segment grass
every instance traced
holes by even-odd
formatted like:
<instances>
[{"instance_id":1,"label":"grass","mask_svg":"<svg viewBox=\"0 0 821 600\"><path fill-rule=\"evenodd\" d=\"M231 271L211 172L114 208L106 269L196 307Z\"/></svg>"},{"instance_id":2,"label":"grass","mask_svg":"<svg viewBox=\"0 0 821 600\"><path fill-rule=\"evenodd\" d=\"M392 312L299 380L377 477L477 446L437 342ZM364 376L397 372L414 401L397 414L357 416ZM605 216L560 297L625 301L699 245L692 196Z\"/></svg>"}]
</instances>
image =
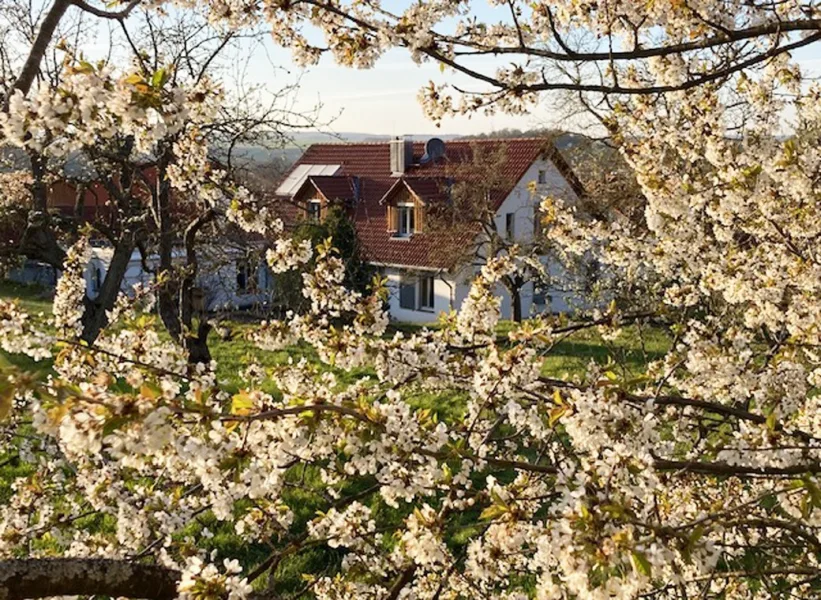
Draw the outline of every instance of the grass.
<instances>
[{"instance_id":1,"label":"grass","mask_svg":"<svg viewBox=\"0 0 821 600\"><path fill-rule=\"evenodd\" d=\"M669 337L663 330L630 325L614 341L605 341L595 330L579 331L558 340L546 353L542 367L542 375L559 378L581 378L592 361L628 375L637 375L651 361L662 357L669 347ZM218 366L218 378L225 383L228 391L235 392L242 388L245 368L253 361L268 369L306 358L310 365L333 370L343 385L374 373L368 368L347 372L321 364L313 348L300 344L276 352L261 350L248 343L243 334L254 325L232 323L233 337L228 341L213 334L210 347ZM238 557L248 569L265 559L271 548L260 544L244 544L229 524L219 522L210 513L204 513L178 535L195 535L207 549L217 549L222 556ZM277 566L277 594L293 593L305 586L305 574L323 575L330 572L341 563L343 552L325 547L312 547L286 559ZM322 497L325 487L315 467L295 466L286 476L304 487L287 487L283 499L295 512L293 531L298 535L319 510L328 508ZM454 423L463 418L467 392L455 391L446 393L420 393L407 399L412 405L432 409L442 421ZM0 298L16 298L29 314L51 315L51 301L39 288L0 281ZM13 454L0 452L0 502L6 501L12 494L11 483L15 478L30 475L32 467ZM447 537L454 548L465 546L476 533L478 513L481 509L477 506L450 523ZM379 522L400 522L411 508L403 505L400 511L387 507L377 493L368 500ZM25 357L9 356L0 351L0 367L4 361L29 370L50 370L50 363L34 363ZM359 481L347 485L344 493L349 494L363 490L370 483ZM400 331L409 334L419 330L420 326L398 324L388 334ZM110 522L88 522L88 528L101 531L114 527ZM501 340L511 328L511 323L502 323L498 332ZM268 393L278 394L273 383L269 382L263 387ZM210 538L199 537L206 527L212 533ZM499 473L498 477L503 480L513 473ZM257 581L264 586L264 577Z\"/></svg>"},{"instance_id":2,"label":"grass","mask_svg":"<svg viewBox=\"0 0 821 600\"><path fill-rule=\"evenodd\" d=\"M545 357L541 373L546 376L561 378L575 378L583 375L591 361L604 365L612 362L627 374L635 375L643 371L648 362L661 358L669 348L670 340L668 333L658 328L629 326L613 341L607 342L594 330L582 330L563 338L553 345ZM231 340L224 340L213 334L209 340L213 358L217 361L219 378L234 390L240 388L244 369L252 360L265 367L275 367L305 358L312 364L318 364L318 358L312 348L300 345L276 352L260 350L246 342L242 335L252 325L235 323L231 325L235 333ZM49 294L39 287L0 280L0 298L15 299L31 315L51 316L51 299ZM341 383L349 383L366 375L373 375L368 369L350 371L334 370ZM390 336L396 331L410 334L422 328L418 325L396 324L391 327ZM22 367L35 367L33 362L23 358L3 355L10 362ZM499 337L506 335L512 324L504 322L499 325Z\"/></svg>"},{"instance_id":3,"label":"grass","mask_svg":"<svg viewBox=\"0 0 821 600\"><path fill-rule=\"evenodd\" d=\"M39 286L35 285L30 285L17 283L5 280L0 280L0 299L13 299L17 301L24 310L33 316L42 313L47 316L52 314L52 308L51 293Z\"/></svg>"}]
</instances>

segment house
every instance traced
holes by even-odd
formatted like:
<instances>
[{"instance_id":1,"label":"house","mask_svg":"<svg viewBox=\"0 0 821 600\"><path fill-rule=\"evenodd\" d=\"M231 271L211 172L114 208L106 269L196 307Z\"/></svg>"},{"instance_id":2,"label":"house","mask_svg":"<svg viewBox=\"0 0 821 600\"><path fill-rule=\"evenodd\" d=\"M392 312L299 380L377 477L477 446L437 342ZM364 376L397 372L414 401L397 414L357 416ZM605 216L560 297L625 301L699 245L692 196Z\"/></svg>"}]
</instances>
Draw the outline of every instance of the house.
<instances>
[{"instance_id":1,"label":"house","mask_svg":"<svg viewBox=\"0 0 821 600\"><path fill-rule=\"evenodd\" d=\"M354 222L365 259L387 278L390 291L390 313L393 319L408 322L431 322L441 312L459 308L469 291L473 277L484 261L483 254L487 239L479 222L453 214L453 191L460 184L481 186L481 156L493 154L498 184L484 196L498 232L523 245L532 243L539 224L538 206L542 197L549 195L571 201L584 195L584 189L570 167L550 141L538 138L498 139L444 142L437 137L421 143L399 138L384 143L336 143L311 145L289 171L275 193L285 222L322 218L330 205L342 205ZM521 291L522 314L567 311L574 297L561 289L537 290L528 282ZM510 296L501 288L503 319L512 317ZM544 259L551 273L562 279L561 269ZM441 219L445 207L450 207L450 219Z\"/></svg>"},{"instance_id":2,"label":"house","mask_svg":"<svg viewBox=\"0 0 821 600\"><path fill-rule=\"evenodd\" d=\"M269 303L272 289L272 274L263 261L253 260L248 250L253 248L260 254L264 244L240 237L230 240L221 239L218 243L199 245L200 267L197 285L202 295L202 309L210 311L248 307ZM100 182L77 183L66 180L59 180L51 184L48 193L48 207L55 218L70 221L104 224L111 218L113 209L109 193ZM84 275L87 295L92 299L96 298L106 277L113 254L113 247L100 235L90 240L91 248ZM133 249L121 285L122 292L131 293L135 284L147 284L153 280L159 261L158 255L149 251L144 257L138 249ZM11 270L8 274L9 279L23 283L32 283L51 288L55 286L60 273L50 265L31 260L24 260L20 267ZM184 263L184 249L174 248L172 258L175 263ZM144 197L150 203L149 194L135 183L133 192L136 197ZM19 243L19 231L8 235L10 244ZM146 170L148 181L155 181L154 170ZM191 209L180 207L180 212Z\"/></svg>"}]
</instances>

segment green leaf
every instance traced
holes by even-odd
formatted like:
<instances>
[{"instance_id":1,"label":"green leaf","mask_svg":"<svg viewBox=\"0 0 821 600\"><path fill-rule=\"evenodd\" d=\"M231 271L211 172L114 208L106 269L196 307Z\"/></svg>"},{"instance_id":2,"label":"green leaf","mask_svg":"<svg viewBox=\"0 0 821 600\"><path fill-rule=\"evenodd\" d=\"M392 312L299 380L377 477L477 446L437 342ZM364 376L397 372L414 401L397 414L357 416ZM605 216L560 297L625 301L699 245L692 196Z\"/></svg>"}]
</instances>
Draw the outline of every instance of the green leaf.
<instances>
[{"instance_id":1,"label":"green leaf","mask_svg":"<svg viewBox=\"0 0 821 600\"><path fill-rule=\"evenodd\" d=\"M13 404L13 400L15 392L14 386L8 380L0 380L0 421L4 420L11 412Z\"/></svg>"},{"instance_id":2,"label":"green leaf","mask_svg":"<svg viewBox=\"0 0 821 600\"><path fill-rule=\"evenodd\" d=\"M807 490L810 505L814 508L821 508L821 489L810 479L808 478L804 480L804 486Z\"/></svg>"},{"instance_id":3,"label":"green leaf","mask_svg":"<svg viewBox=\"0 0 821 600\"><path fill-rule=\"evenodd\" d=\"M156 89L161 89L165 84L168 81L169 77L167 70L164 68L160 68L153 74L151 84Z\"/></svg>"},{"instance_id":4,"label":"green leaf","mask_svg":"<svg viewBox=\"0 0 821 600\"><path fill-rule=\"evenodd\" d=\"M549 417L548 422L550 427L554 427L556 423L558 423L561 418L567 412L567 408L563 406L554 408L549 411Z\"/></svg>"},{"instance_id":5,"label":"green leaf","mask_svg":"<svg viewBox=\"0 0 821 600\"><path fill-rule=\"evenodd\" d=\"M127 84L134 85L144 83L144 80L141 74L133 73L124 79L123 82Z\"/></svg>"},{"instance_id":6,"label":"green leaf","mask_svg":"<svg viewBox=\"0 0 821 600\"><path fill-rule=\"evenodd\" d=\"M103 427L102 434L104 438L122 427L129 422L129 418L122 416L116 416L106 421Z\"/></svg>"},{"instance_id":7,"label":"green leaf","mask_svg":"<svg viewBox=\"0 0 821 600\"><path fill-rule=\"evenodd\" d=\"M688 541L691 547L698 543L703 536L705 532L705 528L700 525L695 527L688 539Z\"/></svg>"},{"instance_id":8,"label":"green leaf","mask_svg":"<svg viewBox=\"0 0 821 600\"><path fill-rule=\"evenodd\" d=\"M508 510L505 506L498 504L494 504L485 508L480 515L480 520L491 520L496 518L508 512Z\"/></svg>"},{"instance_id":9,"label":"green leaf","mask_svg":"<svg viewBox=\"0 0 821 600\"><path fill-rule=\"evenodd\" d=\"M634 569L639 573L644 575L650 578L652 568L645 554L635 550L631 552L631 557Z\"/></svg>"},{"instance_id":10,"label":"green leaf","mask_svg":"<svg viewBox=\"0 0 821 600\"><path fill-rule=\"evenodd\" d=\"M253 401L245 390L234 395L231 402L231 413L237 415L243 415L248 414L253 407Z\"/></svg>"}]
</instances>

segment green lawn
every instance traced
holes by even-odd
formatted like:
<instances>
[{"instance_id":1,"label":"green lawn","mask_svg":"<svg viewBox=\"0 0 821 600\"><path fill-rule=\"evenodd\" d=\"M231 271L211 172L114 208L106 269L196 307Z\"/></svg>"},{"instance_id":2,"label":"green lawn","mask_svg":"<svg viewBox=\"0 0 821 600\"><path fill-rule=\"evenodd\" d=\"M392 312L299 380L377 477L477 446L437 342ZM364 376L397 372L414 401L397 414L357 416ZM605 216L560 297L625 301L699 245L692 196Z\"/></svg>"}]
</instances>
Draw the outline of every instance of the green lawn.
<instances>
[{"instance_id":1,"label":"green lawn","mask_svg":"<svg viewBox=\"0 0 821 600\"><path fill-rule=\"evenodd\" d=\"M670 337L666 331L656 328L630 326L624 328L621 335L613 342L605 342L595 330L579 331L561 339L545 354L542 375L561 378L582 376L591 361L606 365L610 361L631 374L640 373L648 362L660 358L669 349ZM253 326L246 323L231 323L233 338L225 341L215 334L210 337L212 354L218 365L218 377L237 389L241 384L242 373L249 362L256 361L264 367L272 367L305 357L312 362L316 362L315 353L309 347L297 346L278 352L271 352L258 349L245 341L243 333ZM41 314L46 318L51 315L51 302L48 292L36 287L0 281L0 298L14 298L33 318ZM337 374L343 383L370 373L366 369L349 373L340 370ZM398 331L409 334L420 329L418 325L396 324L388 334ZM510 330L511 324L503 322L499 327L500 339ZM19 365L30 364L28 360L5 356L7 360Z\"/></svg>"},{"instance_id":2,"label":"green lawn","mask_svg":"<svg viewBox=\"0 0 821 600\"><path fill-rule=\"evenodd\" d=\"M5 299L13 299L17 300L23 309L33 316L43 313L50 316L52 311L51 292L38 286L20 284L4 280L0 280L0 298Z\"/></svg>"}]
</instances>

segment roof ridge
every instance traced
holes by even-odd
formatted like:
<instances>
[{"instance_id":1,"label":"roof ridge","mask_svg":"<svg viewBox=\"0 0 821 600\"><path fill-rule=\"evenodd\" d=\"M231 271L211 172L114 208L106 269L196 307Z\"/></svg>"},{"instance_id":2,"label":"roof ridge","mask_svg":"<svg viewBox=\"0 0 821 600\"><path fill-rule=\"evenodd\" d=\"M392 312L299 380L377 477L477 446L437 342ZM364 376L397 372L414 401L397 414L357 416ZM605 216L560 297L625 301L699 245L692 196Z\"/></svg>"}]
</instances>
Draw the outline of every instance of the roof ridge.
<instances>
[{"instance_id":1,"label":"roof ridge","mask_svg":"<svg viewBox=\"0 0 821 600\"><path fill-rule=\"evenodd\" d=\"M453 138L444 140L446 144L453 143L484 143L512 141L554 141L550 138L542 136L517 136L515 137L473 138ZM382 146L390 143L392 139L377 141L341 141L315 142L306 146L306 148L321 146L335 147L344 146ZM432 137L421 140L410 140L414 143L423 144Z\"/></svg>"}]
</instances>

